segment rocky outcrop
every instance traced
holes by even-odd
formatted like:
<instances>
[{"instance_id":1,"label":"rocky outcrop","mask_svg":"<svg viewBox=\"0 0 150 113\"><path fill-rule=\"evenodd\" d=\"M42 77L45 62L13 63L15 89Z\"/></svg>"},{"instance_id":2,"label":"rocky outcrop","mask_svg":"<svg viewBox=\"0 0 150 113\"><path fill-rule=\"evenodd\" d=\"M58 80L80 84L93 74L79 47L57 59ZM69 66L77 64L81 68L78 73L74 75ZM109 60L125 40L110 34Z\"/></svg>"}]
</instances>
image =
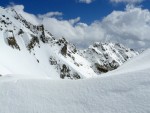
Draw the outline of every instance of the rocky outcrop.
<instances>
[{"instance_id":1,"label":"rocky outcrop","mask_svg":"<svg viewBox=\"0 0 150 113\"><path fill-rule=\"evenodd\" d=\"M32 48L33 49L37 44L40 48L39 44L39 40L38 37L35 36L31 34L32 39L30 41L27 47L30 52Z\"/></svg>"}]
</instances>

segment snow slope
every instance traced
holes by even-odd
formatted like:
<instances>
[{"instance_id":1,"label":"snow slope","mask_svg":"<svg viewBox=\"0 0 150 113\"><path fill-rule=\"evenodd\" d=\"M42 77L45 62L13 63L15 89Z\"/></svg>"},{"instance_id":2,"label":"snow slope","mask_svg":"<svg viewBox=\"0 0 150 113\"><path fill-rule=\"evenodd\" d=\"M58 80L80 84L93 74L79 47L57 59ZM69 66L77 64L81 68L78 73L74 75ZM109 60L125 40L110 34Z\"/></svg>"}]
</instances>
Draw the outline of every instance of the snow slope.
<instances>
[{"instance_id":1,"label":"snow slope","mask_svg":"<svg viewBox=\"0 0 150 113\"><path fill-rule=\"evenodd\" d=\"M114 70L106 74L114 74L112 73L117 74L115 73L120 74L125 73L134 72L138 70L139 71L147 70L150 69L150 58L149 60L150 54L150 49L148 49L142 53L138 56L137 56L132 59L131 59L127 62L126 62L116 70Z\"/></svg>"},{"instance_id":2,"label":"snow slope","mask_svg":"<svg viewBox=\"0 0 150 113\"><path fill-rule=\"evenodd\" d=\"M0 58L0 67L5 68L5 70L0 70L0 74L4 75L9 74L15 74L22 76L22 75L26 75L34 78L37 77L41 77L45 78L49 77L52 79L68 78L73 79L86 78L94 76L96 76L96 73L91 69L89 64L87 60L79 61L75 60L78 59L83 59L82 57L75 52L76 49L74 45L67 42L64 38L57 40L48 32L44 29L44 26L40 25L34 25L29 22L25 19L13 9L11 8L1 8L0 6L0 13L1 11L0 18L0 49L1 53ZM67 44L67 49L65 55L62 54L61 51L65 44ZM82 69L87 70L86 73L82 73ZM80 65L82 62L82 66Z\"/></svg>"},{"instance_id":3,"label":"snow slope","mask_svg":"<svg viewBox=\"0 0 150 113\"><path fill-rule=\"evenodd\" d=\"M149 69L150 67L150 57L149 59L150 55L150 49L149 49L145 51L140 55L141 56L136 57L129 62L127 62L121 67L118 69L122 71L123 69L128 68L128 71L133 71L140 70Z\"/></svg>"},{"instance_id":4,"label":"snow slope","mask_svg":"<svg viewBox=\"0 0 150 113\"><path fill-rule=\"evenodd\" d=\"M149 113L150 111L150 69L149 57L150 55L150 50L147 50L141 55L129 61L124 65L116 70L111 76L110 73L104 74L100 77L74 81L66 80L62 80L38 79L31 79L27 78L27 79L9 76L5 76L0 78L0 100L1 98L0 105L0 113L42 113ZM120 75L120 71L126 70L129 72L122 72ZM133 71L128 71L132 67ZM147 63L145 65L141 63ZM134 65L136 67L134 70Z\"/></svg>"}]
</instances>

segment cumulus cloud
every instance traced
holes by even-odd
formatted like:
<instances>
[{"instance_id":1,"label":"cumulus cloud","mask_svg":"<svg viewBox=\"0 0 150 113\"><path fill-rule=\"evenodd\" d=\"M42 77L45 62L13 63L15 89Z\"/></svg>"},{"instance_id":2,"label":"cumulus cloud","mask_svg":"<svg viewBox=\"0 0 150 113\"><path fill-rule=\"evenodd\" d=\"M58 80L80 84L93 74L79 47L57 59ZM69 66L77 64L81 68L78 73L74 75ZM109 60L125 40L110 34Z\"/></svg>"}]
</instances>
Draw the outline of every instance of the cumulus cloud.
<instances>
[{"instance_id":1,"label":"cumulus cloud","mask_svg":"<svg viewBox=\"0 0 150 113\"><path fill-rule=\"evenodd\" d=\"M120 2L132 4L139 3L143 2L145 0L110 0L111 2L118 3L122 3Z\"/></svg>"},{"instance_id":2,"label":"cumulus cloud","mask_svg":"<svg viewBox=\"0 0 150 113\"><path fill-rule=\"evenodd\" d=\"M109 15L102 21L103 29L107 30L107 34L110 35L110 40L114 40L114 39L121 42L126 44L127 45L134 47L132 48L144 47L148 46L148 44L150 41L150 31L149 33L150 25L150 11L145 9L129 7L127 7L125 11L114 11Z\"/></svg>"},{"instance_id":3,"label":"cumulus cloud","mask_svg":"<svg viewBox=\"0 0 150 113\"><path fill-rule=\"evenodd\" d=\"M95 0L79 0L80 3L84 3L89 4L93 2Z\"/></svg>"},{"instance_id":4,"label":"cumulus cloud","mask_svg":"<svg viewBox=\"0 0 150 113\"><path fill-rule=\"evenodd\" d=\"M55 18L48 18L44 20L43 19L43 23L46 27L46 29L49 29L55 36L59 37L63 36L67 38L69 40L73 42L75 42L79 45L84 47L95 41L110 41L122 43L130 47L138 49L139 48L145 48L149 46L150 40L150 31L149 33L150 25L150 11L145 9L135 7L131 7L129 6L123 11L114 11L103 19L102 21L96 21L91 24L92 25L88 25L85 23L81 23L79 20L75 25L66 20L58 20Z\"/></svg>"},{"instance_id":5,"label":"cumulus cloud","mask_svg":"<svg viewBox=\"0 0 150 113\"><path fill-rule=\"evenodd\" d=\"M45 14L39 14L38 17L41 18L48 18L53 17L62 16L63 15L62 12L49 12Z\"/></svg>"},{"instance_id":6,"label":"cumulus cloud","mask_svg":"<svg viewBox=\"0 0 150 113\"><path fill-rule=\"evenodd\" d=\"M70 19L69 22L73 25L79 22L80 21L80 17L78 17L74 19Z\"/></svg>"},{"instance_id":7,"label":"cumulus cloud","mask_svg":"<svg viewBox=\"0 0 150 113\"><path fill-rule=\"evenodd\" d=\"M45 16L40 17L35 15L24 12L24 7L22 6L15 6L16 10L20 10L21 12L19 13L23 14L28 21L35 21L39 23L40 24L44 24L45 28L50 32L57 38L65 37L65 38L74 43L80 47L86 47L90 45L92 43L96 41L103 41L101 42L109 41L122 43L129 47L137 49L150 47L149 45L150 41L150 31L149 33L150 27L150 11L146 9L143 9L139 7L133 7L127 6L125 10L123 11L114 11L110 14L105 17L102 21L99 20L95 21L89 25L85 23L80 22L80 17L78 17L74 19L66 20L62 19L58 19L54 16L61 15L63 14L61 13L52 13L44 14ZM31 20L34 19L36 20Z\"/></svg>"},{"instance_id":8,"label":"cumulus cloud","mask_svg":"<svg viewBox=\"0 0 150 113\"><path fill-rule=\"evenodd\" d=\"M88 25L84 23L78 22L75 24L74 22L70 22L70 20L66 21L68 20L58 20L55 18L45 18L43 21L43 23L46 29L49 29L52 34L54 34L54 36L59 37L64 37L68 39L70 41L75 43L81 47L82 45L82 47L86 47L93 42L103 39L105 34L104 29L101 28L100 23L94 22L93 24L89 25ZM73 20L76 21L76 20L77 19ZM73 21L72 19L71 21Z\"/></svg>"}]
</instances>

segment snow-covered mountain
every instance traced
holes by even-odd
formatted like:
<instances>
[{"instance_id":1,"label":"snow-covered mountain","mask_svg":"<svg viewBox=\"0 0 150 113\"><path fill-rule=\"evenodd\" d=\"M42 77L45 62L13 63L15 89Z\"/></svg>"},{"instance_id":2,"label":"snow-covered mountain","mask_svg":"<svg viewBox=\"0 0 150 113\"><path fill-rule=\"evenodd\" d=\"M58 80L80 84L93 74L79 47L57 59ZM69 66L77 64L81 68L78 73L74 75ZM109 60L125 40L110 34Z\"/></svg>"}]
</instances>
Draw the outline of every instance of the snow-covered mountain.
<instances>
[{"instance_id":1,"label":"snow-covered mountain","mask_svg":"<svg viewBox=\"0 0 150 113\"><path fill-rule=\"evenodd\" d=\"M74 79L86 78L93 77L97 75L117 68L129 59L139 54L131 49L127 48L120 44L110 43L96 43L92 46L91 46L86 50L78 50L74 45L69 42L64 39L66 38L57 39L50 33L46 30L43 25L34 25L28 21L19 14L12 8L5 8L5 9L1 7L0 10L0 49L1 53L0 58L0 68L1 66L0 74L3 75L13 74L17 75L21 77L24 75L27 77L49 77L53 79L65 78Z\"/></svg>"},{"instance_id":2,"label":"snow-covered mountain","mask_svg":"<svg viewBox=\"0 0 150 113\"><path fill-rule=\"evenodd\" d=\"M130 59L138 55L139 53L135 51L132 49L126 47L121 44L117 43L105 43L97 42L95 43L86 50L80 51L81 56L82 56L88 60L91 64L94 71L97 73L107 72L113 70L117 68L129 59Z\"/></svg>"}]
</instances>

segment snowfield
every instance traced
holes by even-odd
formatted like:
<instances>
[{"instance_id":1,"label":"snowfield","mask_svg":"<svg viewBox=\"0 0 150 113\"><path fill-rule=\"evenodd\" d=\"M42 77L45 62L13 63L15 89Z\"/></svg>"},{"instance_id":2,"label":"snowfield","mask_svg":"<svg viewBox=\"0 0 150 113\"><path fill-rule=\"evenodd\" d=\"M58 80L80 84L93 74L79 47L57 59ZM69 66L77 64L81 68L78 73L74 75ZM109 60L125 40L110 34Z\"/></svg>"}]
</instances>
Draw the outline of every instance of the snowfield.
<instances>
[{"instance_id":1,"label":"snowfield","mask_svg":"<svg viewBox=\"0 0 150 113\"><path fill-rule=\"evenodd\" d=\"M150 69L150 62L149 58L150 54L150 50L147 50L136 58L129 61L116 70L103 75L100 77L74 81L68 80L53 80L46 78L20 78L16 76L11 76L7 75L0 78L0 113L59 113L149 113L150 111Z\"/></svg>"}]
</instances>

